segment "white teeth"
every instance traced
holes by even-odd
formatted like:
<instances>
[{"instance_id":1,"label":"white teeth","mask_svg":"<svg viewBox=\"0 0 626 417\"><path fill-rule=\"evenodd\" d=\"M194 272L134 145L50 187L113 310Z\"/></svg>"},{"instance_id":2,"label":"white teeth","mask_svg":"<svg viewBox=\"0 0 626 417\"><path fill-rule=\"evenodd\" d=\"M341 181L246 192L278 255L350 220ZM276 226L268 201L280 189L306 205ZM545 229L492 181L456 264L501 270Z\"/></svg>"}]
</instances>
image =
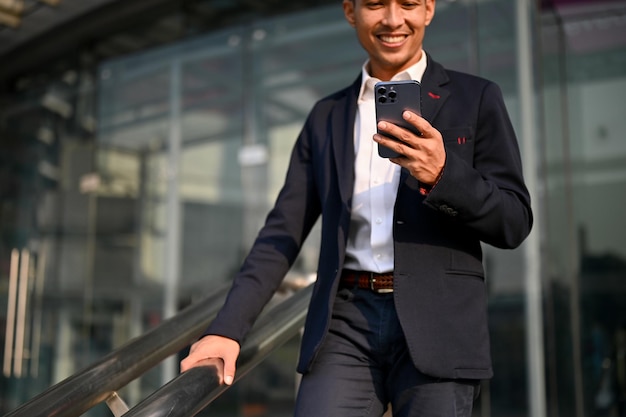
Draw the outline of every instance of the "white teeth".
<instances>
[{"instance_id":1,"label":"white teeth","mask_svg":"<svg viewBox=\"0 0 626 417\"><path fill-rule=\"evenodd\" d=\"M381 35L380 38L383 42L390 43L397 43L401 42L406 38L403 36L391 36Z\"/></svg>"}]
</instances>

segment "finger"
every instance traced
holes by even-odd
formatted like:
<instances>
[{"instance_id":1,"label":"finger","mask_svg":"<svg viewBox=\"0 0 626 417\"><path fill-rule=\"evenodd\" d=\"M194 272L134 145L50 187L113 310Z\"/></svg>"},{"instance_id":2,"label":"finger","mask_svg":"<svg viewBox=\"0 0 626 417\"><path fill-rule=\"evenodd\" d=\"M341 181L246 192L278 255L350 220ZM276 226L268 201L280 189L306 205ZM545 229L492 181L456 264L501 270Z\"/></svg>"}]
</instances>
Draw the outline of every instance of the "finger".
<instances>
[{"instance_id":1,"label":"finger","mask_svg":"<svg viewBox=\"0 0 626 417\"><path fill-rule=\"evenodd\" d=\"M409 111L405 111L402 116L404 120L405 120L415 127L420 133L420 137L424 138L425 137L433 137L432 132L433 128L431 124L425 119L419 115Z\"/></svg>"},{"instance_id":2,"label":"finger","mask_svg":"<svg viewBox=\"0 0 626 417\"><path fill-rule=\"evenodd\" d=\"M224 383L225 378L224 377L224 371L223 360L216 358L207 358L199 361L195 363L195 366L203 366L212 367L215 369L218 380L220 384Z\"/></svg>"},{"instance_id":3,"label":"finger","mask_svg":"<svg viewBox=\"0 0 626 417\"><path fill-rule=\"evenodd\" d=\"M198 363L207 358L213 356L204 348L205 343L202 339L191 345L189 353L187 357L180 362L180 367L182 373L189 369L193 367L198 365Z\"/></svg>"},{"instance_id":4,"label":"finger","mask_svg":"<svg viewBox=\"0 0 626 417\"><path fill-rule=\"evenodd\" d=\"M373 137L376 141L390 147L404 144L406 144L411 148L419 138L411 131L388 122L380 122L378 125L378 134L382 137Z\"/></svg>"},{"instance_id":5,"label":"finger","mask_svg":"<svg viewBox=\"0 0 626 417\"><path fill-rule=\"evenodd\" d=\"M390 138L394 137L402 140L406 139L402 137L403 133L402 134L403 129L395 124L383 121L379 121L377 125L379 134L384 134L382 135Z\"/></svg>"},{"instance_id":6,"label":"finger","mask_svg":"<svg viewBox=\"0 0 626 417\"><path fill-rule=\"evenodd\" d=\"M401 142L395 139L388 138L388 137L381 134L375 134L372 139L379 144L387 148L392 151L397 153L404 156L406 146Z\"/></svg>"},{"instance_id":7,"label":"finger","mask_svg":"<svg viewBox=\"0 0 626 417\"><path fill-rule=\"evenodd\" d=\"M196 359L195 357L191 356L187 356L187 357L183 359L180 363L180 372L184 372L188 370L194 366L200 359Z\"/></svg>"},{"instance_id":8,"label":"finger","mask_svg":"<svg viewBox=\"0 0 626 417\"><path fill-rule=\"evenodd\" d=\"M224 383L227 385L231 385L234 381L236 370L236 363L238 352L229 351L223 355L224 367Z\"/></svg>"}]
</instances>

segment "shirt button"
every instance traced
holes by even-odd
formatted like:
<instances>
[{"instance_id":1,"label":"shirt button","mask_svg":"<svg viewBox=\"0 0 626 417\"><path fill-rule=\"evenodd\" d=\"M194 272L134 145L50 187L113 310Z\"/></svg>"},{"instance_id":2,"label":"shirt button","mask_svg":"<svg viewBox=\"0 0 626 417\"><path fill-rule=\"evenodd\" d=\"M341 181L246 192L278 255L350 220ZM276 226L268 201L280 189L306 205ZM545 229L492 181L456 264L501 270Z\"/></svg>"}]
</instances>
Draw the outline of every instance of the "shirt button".
<instances>
[{"instance_id":1,"label":"shirt button","mask_svg":"<svg viewBox=\"0 0 626 417\"><path fill-rule=\"evenodd\" d=\"M380 224L382 223L382 219L379 217L377 218L376 218L375 222L376 224Z\"/></svg>"}]
</instances>

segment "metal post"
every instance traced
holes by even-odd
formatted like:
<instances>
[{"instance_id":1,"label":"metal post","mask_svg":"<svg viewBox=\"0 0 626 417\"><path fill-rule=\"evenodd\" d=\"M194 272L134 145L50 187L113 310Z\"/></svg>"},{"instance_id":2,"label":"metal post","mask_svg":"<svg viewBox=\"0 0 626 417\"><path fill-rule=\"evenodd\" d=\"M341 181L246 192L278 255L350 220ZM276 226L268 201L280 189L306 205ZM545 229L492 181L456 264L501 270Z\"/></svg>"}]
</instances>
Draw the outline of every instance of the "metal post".
<instances>
[{"instance_id":1,"label":"metal post","mask_svg":"<svg viewBox=\"0 0 626 417\"><path fill-rule=\"evenodd\" d=\"M254 44L262 42L267 34L262 29L250 30L246 28L243 33L241 51L242 61L242 104L244 111L243 145L239 152L243 198L243 224L242 249L244 253L254 241L258 232L260 219L263 219L267 209L267 180L268 160L267 148L258 135L261 130L256 113L258 106L258 93L255 88L257 82L254 61Z\"/></svg>"},{"instance_id":2,"label":"metal post","mask_svg":"<svg viewBox=\"0 0 626 417\"><path fill-rule=\"evenodd\" d=\"M11 253L9 280L9 284L7 296L6 330L5 337L5 344L3 368L3 373L6 378L11 378L13 374L13 358L14 348L15 326L17 303L19 261L20 257L18 248L14 248Z\"/></svg>"},{"instance_id":3,"label":"metal post","mask_svg":"<svg viewBox=\"0 0 626 417\"><path fill-rule=\"evenodd\" d=\"M137 243L134 249L133 272L133 280L134 288L141 288L144 283L144 273L142 265L142 254L144 249L143 238L144 229L146 228L146 212L150 203L148 188L148 159L150 152L146 150L140 150L135 154L139 163L139 187L137 193L135 210L136 226L135 234ZM130 337L134 338L139 336L144 332L142 319L143 315L144 297L142 293L135 291L131 291L127 300L128 306L124 313L127 317L128 328ZM140 401L142 397L141 392L141 381L137 379L128 384L125 394L131 403L136 403Z\"/></svg>"},{"instance_id":4,"label":"metal post","mask_svg":"<svg viewBox=\"0 0 626 417\"><path fill-rule=\"evenodd\" d=\"M113 413L114 417L121 417L129 411L129 407L121 397L116 393L118 392L113 392L105 401L111 412Z\"/></svg>"},{"instance_id":5,"label":"metal post","mask_svg":"<svg viewBox=\"0 0 626 417\"><path fill-rule=\"evenodd\" d=\"M569 298L570 325L571 337L573 382L575 413L576 417L585 417L585 401L582 368L582 351L580 290L579 284L580 274L579 268L580 256L578 237L576 235L576 222L573 196L574 192L572 159L569 98L569 93L567 35L565 31L564 22L558 10L554 9L558 32L559 78L561 113L561 128L563 132L562 150L563 158L564 193L567 206L565 215L567 219L567 258L565 276L570 285Z\"/></svg>"},{"instance_id":6,"label":"metal post","mask_svg":"<svg viewBox=\"0 0 626 417\"><path fill-rule=\"evenodd\" d=\"M526 309L528 387L530 416L535 417L546 417L544 361L543 322L540 243L541 227L540 210L534 209L535 219L534 229L524 244L525 281ZM531 0L517 0L516 4L517 34L517 68L521 119L521 141L523 148L523 158L526 171L526 182L530 192L532 200L536 207L538 200L538 166L536 152L537 123L534 111L535 92L533 75L532 36L533 36L532 25L533 6Z\"/></svg>"},{"instance_id":7,"label":"metal post","mask_svg":"<svg viewBox=\"0 0 626 417\"><path fill-rule=\"evenodd\" d=\"M166 237L165 245L165 255L164 298L163 315L165 320L177 312L178 289L180 269L180 253L181 217L179 188L180 176L180 165L182 134L181 123L181 64L180 59L176 59L171 63L170 90L170 128L168 142L167 177L167 199L165 233ZM173 379L177 371L177 365L174 357L170 357L163 363L162 382L166 383Z\"/></svg>"}]
</instances>

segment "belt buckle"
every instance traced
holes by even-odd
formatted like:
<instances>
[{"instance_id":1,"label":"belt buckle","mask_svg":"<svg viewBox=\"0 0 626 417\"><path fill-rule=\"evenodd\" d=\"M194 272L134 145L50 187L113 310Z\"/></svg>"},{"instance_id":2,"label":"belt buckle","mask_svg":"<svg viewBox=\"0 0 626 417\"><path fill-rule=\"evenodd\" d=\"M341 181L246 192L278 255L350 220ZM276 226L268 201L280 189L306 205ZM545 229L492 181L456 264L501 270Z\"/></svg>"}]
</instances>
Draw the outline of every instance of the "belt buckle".
<instances>
[{"instance_id":1,"label":"belt buckle","mask_svg":"<svg viewBox=\"0 0 626 417\"><path fill-rule=\"evenodd\" d=\"M370 272L369 283L370 290L376 293L382 294L385 293L389 293L393 292L393 288L385 288L375 289L374 286L375 282L376 284L376 279L373 272Z\"/></svg>"},{"instance_id":2,"label":"belt buckle","mask_svg":"<svg viewBox=\"0 0 626 417\"><path fill-rule=\"evenodd\" d=\"M374 288L375 281L376 283L376 278L374 277L374 273L372 272L370 272L369 280L369 284L370 290L374 292L378 292L379 291Z\"/></svg>"}]
</instances>

